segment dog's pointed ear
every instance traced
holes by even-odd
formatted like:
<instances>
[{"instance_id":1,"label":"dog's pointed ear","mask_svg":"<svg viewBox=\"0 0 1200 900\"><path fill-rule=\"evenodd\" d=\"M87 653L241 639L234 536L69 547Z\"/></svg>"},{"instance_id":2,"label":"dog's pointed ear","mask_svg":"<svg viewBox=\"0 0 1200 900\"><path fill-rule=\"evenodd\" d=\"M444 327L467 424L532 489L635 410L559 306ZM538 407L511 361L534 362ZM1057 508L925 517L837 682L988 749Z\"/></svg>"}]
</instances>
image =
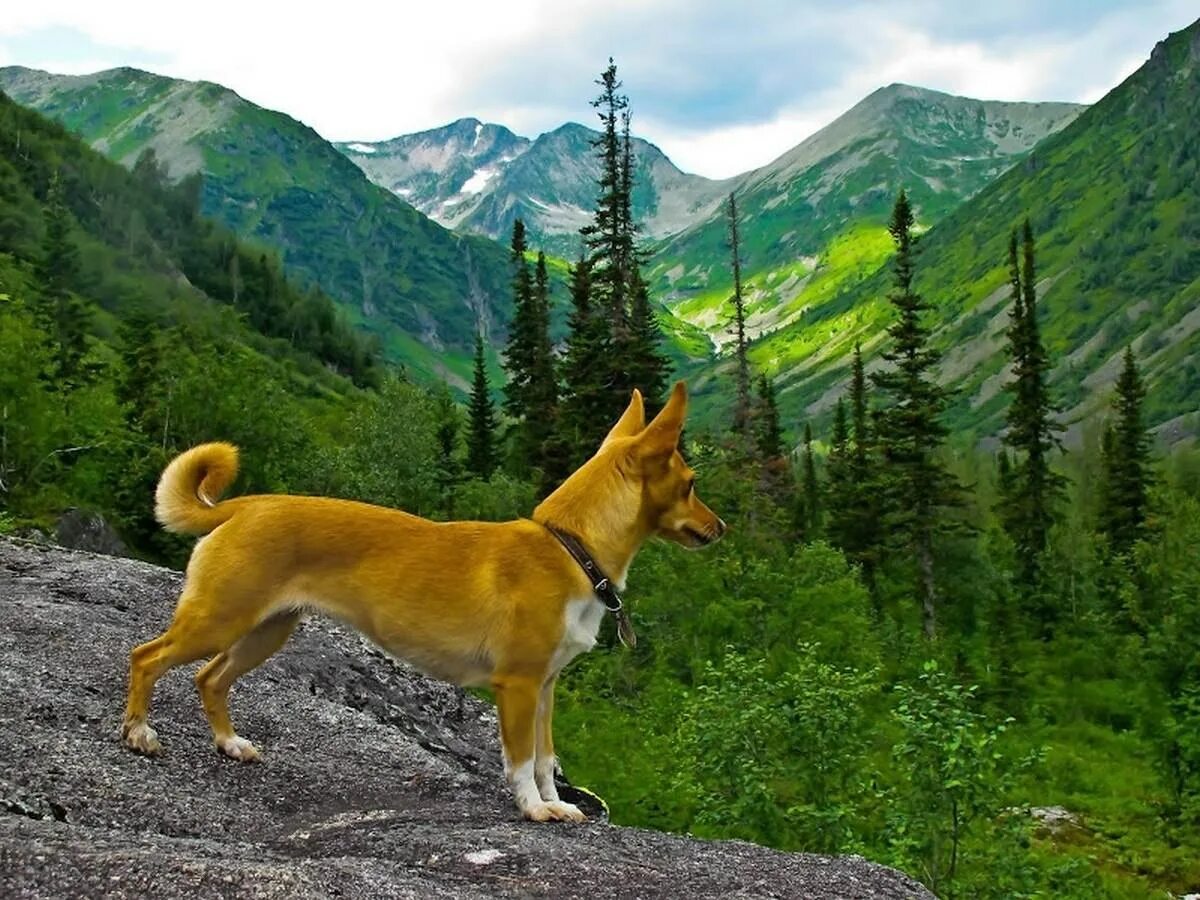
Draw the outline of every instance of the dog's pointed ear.
<instances>
[{"instance_id":1,"label":"dog's pointed ear","mask_svg":"<svg viewBox=\"0 0 1200 900\"><path fill-rule=\"evenodd\" d=\"M685 382L681 380L675 383L667 403L655 418L644 430L638 440L639 452L645 456L656 456L669 454L677 447L687 413L688 400Z\"/></svg>"},{"instance_id":2,"label":"dog's pointed ear","mask_svg":"<svg viewBox=\"0 0 1200 900\"><path fill-rule=\"evenodd\" d=\"M607 444L617 438L632 437L641 433L645 427L645 419L644 402L641 392L635 388L632 393L630 401L626 409L620 418L607 435L602 446Z\"/></svg>"}]
</instances>

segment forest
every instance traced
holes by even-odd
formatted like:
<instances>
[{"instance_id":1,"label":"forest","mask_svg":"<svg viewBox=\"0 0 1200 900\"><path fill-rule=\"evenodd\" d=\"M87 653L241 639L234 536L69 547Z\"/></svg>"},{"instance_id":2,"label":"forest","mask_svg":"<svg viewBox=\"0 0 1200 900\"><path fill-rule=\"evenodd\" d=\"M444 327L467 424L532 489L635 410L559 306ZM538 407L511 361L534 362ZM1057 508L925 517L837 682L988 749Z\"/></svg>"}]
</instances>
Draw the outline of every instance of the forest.
<instances>
[{"instance_id":1,"label":"forest","mask_svg":"<svg viewBox=\"0 0 1200 900\"><path fill-rule=\"evenodd\" d=\"M626 593L643 640L627 651L607 629L600 646L564 673L559 702L558 747L567 777L604 797L614 822L823 853L855 853L906 870L942 897L1158 897L1200 886L1200 472L1200 452L1151 442L1136 352L1127 350L1108 412L1088 425L1081 449L1064 450L1047 373L1057 364L1038 333L1037 236L1022 218L1004 236L1011 284L1006 425L1000 442L950 431L943 417L955 386L940 384L928 300L913 289L923 259L912 208L899 184L890 226L888 367L868 375L858 358L827 430L779 418L773 381L756 372L739 327L728 429L685 433L701 496L732 526L722 543L696 555L654 542L635 561ZM359 498L438 519L519 517L592 452L637 386L655 405L672 378L647 284L632 203L628 101L611 63L598 80L597 205L562 298L545 259L515 224L511 244L513 318L504 349L505 383L488 370L480 334L470 401L461 406L447 388L422 386L378 362L378 348L343 320L328 297L290 281L276 258L199 215L199 179L171 183L150 152L127 172L48 121L0 96L0 535L45 533L70 506L101 512L137 556L179 567L191 548L153 523L151 497L158 474L171 456L203 440L231 440L243 451L238 492L281 491ZM730 319L742 322L737 200L729 198ZM565 341L550 340L551 311L567 307Z\"/></svg>"}]
</instances>

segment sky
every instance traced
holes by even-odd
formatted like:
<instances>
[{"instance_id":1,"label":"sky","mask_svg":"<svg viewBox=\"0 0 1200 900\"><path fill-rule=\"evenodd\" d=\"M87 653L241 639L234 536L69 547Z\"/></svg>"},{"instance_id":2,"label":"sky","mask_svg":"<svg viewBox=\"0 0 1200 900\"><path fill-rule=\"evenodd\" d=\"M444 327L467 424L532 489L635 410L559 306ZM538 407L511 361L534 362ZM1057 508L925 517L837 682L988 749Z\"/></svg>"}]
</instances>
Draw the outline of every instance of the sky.
<instances>
[{"instance_id":1,"label":"sky","mask_svg":"<svg viewBox=\"0 0 1200 900\"><path fill-rule=\"evenodd\" d=\"M950 0L838 0L507 0L484 3L459 0L321 3L209 0L202 4L174 4L160 0L45 0L7 7L0 19L0 62L77 75L125 64L180 78L217 81L262 106L289 113L331 140L380 140L473 116L531 137L571 120L594 125L595 78L613 56L630 99L635 133L659 145L683 170L712 177L725 177L765 165L879 87L899 81L981 99L1093 102L1138 68L1159 39L1192 23L1200 12L1195 0L1005 0L999 4Z\"/></svg>"}]
</instances>

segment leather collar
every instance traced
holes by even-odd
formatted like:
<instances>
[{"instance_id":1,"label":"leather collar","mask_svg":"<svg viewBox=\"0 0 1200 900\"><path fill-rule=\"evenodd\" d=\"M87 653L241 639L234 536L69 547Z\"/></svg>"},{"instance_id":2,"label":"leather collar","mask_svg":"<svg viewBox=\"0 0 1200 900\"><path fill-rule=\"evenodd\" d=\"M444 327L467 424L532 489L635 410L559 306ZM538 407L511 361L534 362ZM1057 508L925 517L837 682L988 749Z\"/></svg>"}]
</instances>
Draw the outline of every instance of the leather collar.
<instances>
[{"instance_id":1,"label":"leather collar","mask_svg":"<svg viewBox=\"0 0 1200 900\"><path fill-rule=\"evenodd\" d=\"M617 625L618 635L622 643L631 648L636 646L636 635L624 606L623 601L614 583L602 570L594 558L586 549L578 537L549 524L543 525L560 543L583 570L589 581L595 594L614 615Z\"/></svg>"}]
</instances>

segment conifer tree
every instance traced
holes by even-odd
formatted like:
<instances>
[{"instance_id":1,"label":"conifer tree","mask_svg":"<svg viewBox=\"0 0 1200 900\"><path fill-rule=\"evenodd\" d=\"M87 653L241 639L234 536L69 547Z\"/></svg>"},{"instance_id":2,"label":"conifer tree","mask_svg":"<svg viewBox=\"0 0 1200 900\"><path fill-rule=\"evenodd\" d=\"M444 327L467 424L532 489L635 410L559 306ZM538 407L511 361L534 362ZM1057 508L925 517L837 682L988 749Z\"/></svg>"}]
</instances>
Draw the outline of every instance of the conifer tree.
<instances>
[{"instance_id":1,"label":"conifer tree","mask_svg":"<svg viewBox=\"0 0 1200 900\"><path fill-rule=\"evenodd\" d=\"M740 249L737 206L734 193L730 193L728 201L728 230L733 280L733 294L731 299L733 307L735 370L735 401L732 427L736 433L743 434L748 427L751 413L750 376L745 329L745 310L742 292Z\"/></svg>"},{"instance_id":2,"label":"conifer tree","mask_svg":"<svg viewBox=\"0 0 1200 900\"><path fill-rule=\"evenodd\" d=\"M605 313L609 323L609 339L620 348L626 343L628 324L625 211L626 205L623 194L622 153L618 124L628 104L627 98L620 93L621 83L617 77L616 65L610 57L608 66L596 83L601 89L598 97L591 102L601 121L601 133L593 142L601 163L598 183L599 193L593 222L582 229L588 251L591 268L593 303Z\"/></svg>"},{"instance_id":3,"label":"conifer tree","mask_svg":"<svg viewBox=\"0 0 1200 900\"><path fill-rule=\"evenodd\" d=\"M51 179L43 212L45 227L41 257L37 272L41 285L41 299L35 310L40 325L52 338L55 351L54 371L50 374L59 383L67 385L80 381L90 318L86 306L72 290L79 277L79 251L72 237L73 219L65 201L64 188L56 172Z\"/></svg>"},{"instance_id":4,"label":"conifer tree","mask_svg":"<svg viewBox=\"0 0 1200 900\"><path fill-rule=\"evenodd\" d=\"M453 518L455 490L461 479L461 464L457 454L460 425L459 418L460 414L447 386L443 383L435 387L432 393L435 423L435 438L438 450L434 477L440 496L440 510L448 518Z\"/></svg>"},{"instance_id":5,"label":"conifer tree","mask_svg":"<svg viewBox=\"0 0 1200 900\"><path fill-rule=\"evenodd\" d=\"M564 389L563 393L561 425L571 467L578 466L597 449L611 425L607 418L610 406L610 393L607 383L607 322L602 311L596 311L591 302L591 264L586 256L582 256L570 271L570 292L572 307L568 320L568 334L561 367Z\"/></svg>"},{"instance_id":6,"label":"conifer tree","mask_svg":"<svg viewBox=\"0 0 1200 900\"><path fill-rule=\"evenodd\" d=\"M785 453L775 390L773 383L765 374L759 374L757 407L754 418L756 426L755 433L756 445L760 460L765 462L782 457Z\"/></svg>"},{"instance_id":7,"label":"conifer tree","mask_svg":"<svg viewBox=\"0 0 1200 900\"><path fill-rule=\"evenodd\" d=\"M657 408L664 393L670 367L667 359L660 349L662 334L650 302L648 286L642 278L635 251L635 257L631 268L629 338L626 366L632 386L640 389L651 409Z\"/></svg>"},{"instance_id":8,"label":"conifer tree","mask_svg":"<svg viewBox=\"0 0 1200 900\"><path fill-rule=\"evenodd\" d=\"M467 453L466 464L469 471L483 480L489 480L497 467L498 457L496 442L496 417L486 369L483 338L481 333L476 334L473 381L469 404L469 429L467 437Z\"/></svg>"},{"instance_id":9,"label":"conifer tree","mask_svg":"<svg viewBox=\"0 0 1200 900\"><path fill-rule=\"evenodd\" d=\"M855 345L849 391L849 413L841 399L835 414L833 441L829 463L828 531L833 542L861 569L865 583L875 596L875 572L880 558L880 502L878 486L877 458L872 441L867 383L860 347Z\"/></svg>"},{"instance_id":10,"label":"conifer tree","mask_svg":"<svg viewBox=\"0 0 1200 900\"><path fill-rule=\"evenodd\" d=\"M844 549L853 542L855 490L852 478L850 434L844 397L839 397L835 409L826 468L828 508L827 527L830 538L834 544Z\"/></svg>"},{"instance_id":11,"label":"conifer tree","mask_svg":"<svg viewBox=\"0 0 1200 900\"><path fill-rule=\"evenodd\" d=\"M1001 482L1002 496L1001 519L1016 548L1018 564L1018 584L1026 595L1033 593L1039 584L1042 558L1063 492L1063 478L1049 468L1049 453L1062 448L1057 436L1062 427L1052 419L1054 409L1047 386L1049 360L1041 341L1037 318L1035 251L1031 226L1027 218L1023 230L1022 265L1018 264L1018 244L1016 230L1011 233L1009 245L1009 264L1013 303L1008 334L1014 381L1007 387L1014 396L1008 411L1004 443L1014 451L1015 460L1004 459L1010 468ZM1040 608L1036 613L1045 621L1054 611Z\"/></svg>"},{"instance_id":12,"label":"conifer tree","mask_svg":"<svg viewBox=\"0 0 1200 900\"><path fill-rule=\"evenodd\" d=\"M798 528L802 540L808 542L816 539L820 533L822 521L821 489L816 470L815 456L812 445L813 437L810 423L805 423L802 457Z\"/></svg>"},{"instance_id":13,"label":"conifer tree","mask_svg":"<svg viewBox=\"0 0 1200 900\"><path fill-rule=\"evenodd\" d=\"M514 221L510 249L510 258L513 269L512 285L513 315L506 347L504 364L508 377L505 387L505 410L515 420L521 420L529 404L530 385L534 378L533 373L537 349L540 314L534 299L532 278L526 258L527 247L524 222L519 218Z\"/></svg>"},{"instance_id":14,"label":"conifer tree","mask_svg":"<svg viewBox=\"0 0 1200 900\"><path fill-rule=\"evenodd\" d=\"M1103 463L1103 484L1100 527L1114 553L1125 554L1144 533L1146 523L1150 474L1150 441L1144 425L1142 408L1145 390L1131 347L1127 346L1124 354L1122 370L1117 381L1114 402L1116 420L1106 435Z\"/></svg>"},{"instance_id":15,"label":"conifer tree","mask_svg":"<svg viewBox=\"0 0 1200 900\"><path fill-rule=\"evenodd\" d=\"M940 420L948 399L935 377L939 354L929 344L930 330L922 315L930 306L914 291L913 213L905 191L899 192L888 227L897 249L893 265L895 284L889 295L897 320L887 329L893 345L883 356L892 367L874 375L874 384L887 398L877 418L877 438L884 465L881 472L889 531L899 539L906 553L917 565L917 592L921 602L924 635L930 639L936 637L938 597L934 556L935 535L946 525L946 510L957 502L961 490L939 457L948 430Z\"/></svg>"}]
</instances>

